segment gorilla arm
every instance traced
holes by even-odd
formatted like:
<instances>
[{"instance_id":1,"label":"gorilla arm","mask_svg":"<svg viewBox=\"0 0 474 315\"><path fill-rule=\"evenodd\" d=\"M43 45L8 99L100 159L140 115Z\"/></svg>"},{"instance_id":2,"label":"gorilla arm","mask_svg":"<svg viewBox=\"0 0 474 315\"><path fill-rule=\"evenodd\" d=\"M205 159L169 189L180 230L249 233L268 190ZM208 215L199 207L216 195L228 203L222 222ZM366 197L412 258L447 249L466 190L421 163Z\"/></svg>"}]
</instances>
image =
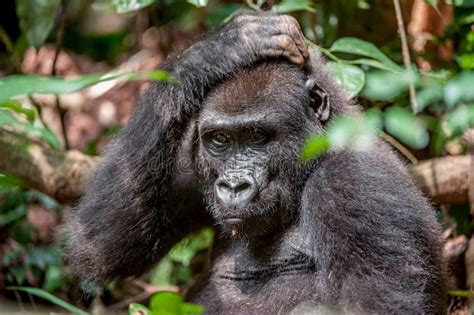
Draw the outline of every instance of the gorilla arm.
<instances>
[{"instance_id":1,"label":"gorilla arm","mask_svg":"<svg viewBox=\"0 0 474 315\"><path fill-rule=\"evenodd\" d=\"M337 301L350 314L440 314L444 312L445 292L443 288L443 271L438 229L431 206L414 185L403 165L384 143L376 143L377 149L366 152L332 152L322 159L307 183L303 197L302 216L308 234L312 235L313 255L320 271L318 280L323 303Z\"/></svg>"},{"instance_id":2,"label":"gorilla arm","mask_svg":"<svg viewBox=\"0 0 474 315\"><path fill-rule=\"evenodd\" d=\"M104 157L78 206L73 211L65 227L67 242L66 257L74 272L82 279L100 285L106 280L120 276L139 275L166 253L175 242L188 233L206 223L201 197L192 174L187 177L176 178L176 160L182 151L183 135L193 117L199 113L202 100L206 91L216 83L263 58L282 56L302 66L309 54L296 21L288 16L243 16L238 16L205 39L165 62L161 69L169 72L179 80L178 84L154 82L142 98L128 125L123 128L107 149ZM187 197L187 202L178 202L176 196Z\"/></svg>"}]
</instances>

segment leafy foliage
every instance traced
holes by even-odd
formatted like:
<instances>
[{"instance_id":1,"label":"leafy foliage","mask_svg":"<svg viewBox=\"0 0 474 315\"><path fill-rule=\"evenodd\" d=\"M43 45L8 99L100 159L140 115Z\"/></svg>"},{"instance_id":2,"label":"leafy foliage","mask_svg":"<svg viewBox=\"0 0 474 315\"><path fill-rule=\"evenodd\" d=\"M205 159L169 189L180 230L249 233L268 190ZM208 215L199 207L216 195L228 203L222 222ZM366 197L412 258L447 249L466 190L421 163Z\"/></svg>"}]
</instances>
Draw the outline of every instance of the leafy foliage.
<instances>
[{"instance_id":1,"label":"leafy foliage","mask_svg":"<svg viewBox=\"0 0 474 315\"><path fill-rule=\"evenodd\" d=\"M76 315L88 315L89 313L82 310L69 303L66 302L58 298L46 291L36 288L24 287L12 286L7 288L9 290L23 291L33 295L37 296L46 300L54 304L59 306L69 312Z\"/></svg>"},{"instance_id":2,"label":"leafy foliage","mask_svg":"<svg viewBox=\"0 0 474 315\"><path fill-rule=\"evenodd\" d=\"M75 92L83 89L95 84L115 79L138 80L146 80L144 79L173 82L178 82L164 71L155 70L144 73L99 74L85 75L75 79L65 79L57 77L45 77L29 75L13 75L0 79L0 102L5 102L16 96L23 96L35 93L44 94L62 94Z\"/></svg>"},{"instance_id":3,"label":"leafy foliage","mask_svg":"<svg viewBox=\"0 0 474 315\"><path fill-rule=\"evenodd\" d=\"M355 97L361 91L364 86L365 82L365 75L363 71L359 68L355 66L347 64L336 62L330 62L329 65L330 70L334 76L336 82L343 86L345 90L349 92L349 97Z\"/></svg>"},{"instance_id":4,"label":"leafy foliage","mask_svg":"<svg viewBox=\"0 0 474 315\"><path fill-rule=\"evenodd\" d=\"M370 58L369 60L365 59L358 59L352 62L359 64L363 64L374 67L391 71L398 72L402 70L398 65L391 60L384 54L373 44L369 42L360 39L354 38L342 38L335 41L329 49L330 52L335 53L345 53Z\"/></svg>"},{"instance_id":5,"label":"leafy foliage","mask_svg":"<svg viewBox=\"0 0 474 315\"><path fill-rule=\"evenodd\" d=\"M196 254L209 248L212 243L214 234L212 229L206 228L194 234L187 237L173 247L170 251L167 256L164 257L152 272L150 282L156 285L171 285L185 283L190 280L192 273L190 266L192 259Z\"/></svg>"},{"instance_id":6,"label":"leafy foliage","mask_svg":"<svg viewBox=\"0 0 474 315\"><path fill-rule=\"evenodd\" d=\"M324 134L310 136L301 150L302 159L306 161L329 150L345 148L363 150L372 145L374 138L386 132L423 157L445 155L449 142L457 140L469 128L474 127L474 34L470 27L474 20L474 0L448 0L455 7L453 23L443 35L432 39L432 44L439 45L450 40L455 40L454 59L434 65L433 70L422 72L414 65L408 70L394 62L400 58L397 38L387 39L386 46L376 45L369 40L353 37L342 37L338 31L343 20L345 24L356 23L354 12L362 10L383 10L372 1L310 1L278 0L273 2L272 11L278 13L292 13L300 22L307 37L329 48L319 46L308 40L308 44L322 53L330 60L329 66L336 81L348 91L349 97L361 99L365 110L361 115L339 118L331 123ZM12 287L41 297L73 313L80 314L84 312L48 293L64 288L66 278L58 246L38 242L35 237L38 232L29 223L27 217L29 206L36 202L50 211L57 212L61 206L38 192L22 188L24 182L15 176L0 173L0 225L18 245L15 249L8 249L1 258L7 284L29 285L27 274L41 280L36 285L43 288ZM65 42L79 53L94 58L105 58L111 63L111 55L116 57L141 40L134 38L133 20L138 25L144 15L159 31L177 29L182 33L219 25L244 9L262 10L268 8L270 2L263 0L247 0L240 3L202 0L94 0L94 9L107 9L131 17L128 26L115 33L102 36L71 31L66 35ZM146 73L102 74L85 75L73 78L45 77L18 74L0 78L0 130L21 132L47 143L56 150L61 150L60 142L54 132L43 123L35 107L22 100L34 94L61 94L75 92L104 81L113 80L160 80L179 84L176 79L161 71L154 71ZM61 0L16 0L16 10L22 34L6 46L14 58L21 58L26 44L38 48L58 35L52 31L61 19ZM188 284L194 277L193 261L212 244L213 230L206 229L189 237L171 250L150 273L148 280L155 285L173 285ZM129 314L175 314L202 313L202 307L185 303L177 293L163 292L153 296L148 307L138 304L130 304ZM460 212L454 205L451 210L459 232L469 234L473 229L467 205ZM410 83L416 90L416 112L411 112L408 91ZM85 153L96 154L102 138L90 142ZM76 23L70 7L82 1L67 1L67 7L72 29ZM102 132L101 137L110 137L118 128L114 126ZM451 295L466 297L465 290L453 290ZM430 5L437 8L438 0L426 0ZM25 140L20 149L27 148L29 143ZM418 56L429 60L430 55ZM376 30L385 34L383 27ZM160 39L168 37L160 33ZM342 36L355 36L351 33Z\"/></svg>"}]
</instances>

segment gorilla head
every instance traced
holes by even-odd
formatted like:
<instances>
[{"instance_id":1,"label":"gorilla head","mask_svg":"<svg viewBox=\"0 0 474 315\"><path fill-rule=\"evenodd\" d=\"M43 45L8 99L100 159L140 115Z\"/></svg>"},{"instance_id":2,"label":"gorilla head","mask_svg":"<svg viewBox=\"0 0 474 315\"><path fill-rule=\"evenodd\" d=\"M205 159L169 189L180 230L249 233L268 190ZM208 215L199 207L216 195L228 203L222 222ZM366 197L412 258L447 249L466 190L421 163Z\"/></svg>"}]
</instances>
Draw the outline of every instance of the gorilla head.
<instances>
[{"instance_id":1,"label":"gorilla head","mask_svg":"<svg viewBox=\"0 0 474 315\"><path fill-rule=\"evenodd\" d=\"M197 157L204 182L206 201L214 218L226 230L231 230L248 235L261 234L278 225L287 224L295 219L302 187L306 179L305 173L309 166L304 164L300 158L300 151L305 139L310 133L322 130L323 124L329 115L329 102L326 93L306 77L305 73L292 64L274 62L268 62L243 71L216 87L206 99L198 123L199 145Z\"/></svg>"}]
</instances>

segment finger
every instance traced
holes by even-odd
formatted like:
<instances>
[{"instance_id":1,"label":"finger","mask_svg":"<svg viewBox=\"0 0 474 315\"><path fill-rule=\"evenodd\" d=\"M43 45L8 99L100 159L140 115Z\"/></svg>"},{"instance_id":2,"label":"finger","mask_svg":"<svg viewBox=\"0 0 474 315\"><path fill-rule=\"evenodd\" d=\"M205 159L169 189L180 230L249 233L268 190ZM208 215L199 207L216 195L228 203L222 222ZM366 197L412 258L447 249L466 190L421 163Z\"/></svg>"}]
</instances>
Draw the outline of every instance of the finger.
<instances>
[{"instance_id":1,"label":"finger","mask_svg":"<svg viewBox=\"0 0 474 315\"><path fill-rule=\"evenodd\" d=\"M303 66L305 61L304 57L303 57L292 38L287 35L278 35L271 38L270 43L266 44L267 48L261 52L266 56L271 56L276 57L283 56L293 63L299 66Z\"/></svg>"},{"instance_id":2,"label":"finger","mask_svg":"<svg viewBox=\"0 0 474 315\"><path fill-rule=\"evenodd\" d=\"M304 59L300 54L298 55L294 55L289 53L288 51L272 49L267 49L263 51L262 52L260 59L264 58L273 57L285 57L289 61L294 64L301 68L304 67Z\"/></svg>"},{"instance_id":3,"label":"finger","mask_svg":"<svg viewBox=\"0 0 474 315\"><path fill-rule=\"evenodd\" d=\"M309 58L309 54L308 47L305 41L304 36L302 32L299 24L296 19L290 16L282 16L283 23L286 28L288 33L293 39L300 52L306 60L307 59Z\"/></svg>"}]
</instances>

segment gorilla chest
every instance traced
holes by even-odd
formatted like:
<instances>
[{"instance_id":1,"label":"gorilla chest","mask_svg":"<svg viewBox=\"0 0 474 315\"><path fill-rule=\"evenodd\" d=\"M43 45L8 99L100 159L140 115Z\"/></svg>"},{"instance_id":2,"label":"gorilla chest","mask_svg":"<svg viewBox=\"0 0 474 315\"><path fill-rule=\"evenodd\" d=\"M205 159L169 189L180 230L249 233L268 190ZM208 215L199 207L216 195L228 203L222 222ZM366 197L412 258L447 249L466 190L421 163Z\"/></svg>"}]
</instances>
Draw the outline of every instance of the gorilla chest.
<instances>
[{"instance_id":1,"label":"gorilla chest","mask_svg":"<svg viewBox=\"0 0 474 315\"><path fill-rule=\"evenodd\" d=\"M317 268L314 260L307 253L303 242L298 238L294 239L289 237L286 242L275 247L270 246L261 248L255 251L247 244L231 244L219 255L215 258L211 275L198 294L193 300L206 306L206 310L210 313L245 314L260 314L286 312L308 301L314 301L316 292L317 274Z\"/></svg>"}]
</instances>

